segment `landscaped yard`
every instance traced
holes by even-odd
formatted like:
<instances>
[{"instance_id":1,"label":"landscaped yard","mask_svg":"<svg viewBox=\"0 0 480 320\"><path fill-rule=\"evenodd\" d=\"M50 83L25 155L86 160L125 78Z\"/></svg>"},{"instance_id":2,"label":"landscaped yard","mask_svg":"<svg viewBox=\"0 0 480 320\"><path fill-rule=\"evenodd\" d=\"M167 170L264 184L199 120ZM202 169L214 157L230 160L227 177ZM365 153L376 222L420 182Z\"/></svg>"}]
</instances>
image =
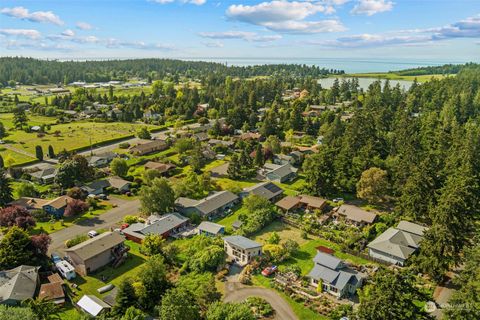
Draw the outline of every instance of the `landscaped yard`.
<instances>
[{"instance_id":1,"label":"landscaped yard","mask_svg":"<svg viewBox=\"0 0 480 320\"><path fill-rule=\"evenodd\" d=\"M244 206L240 205L236 207L235 206L233 213L223 218L219 219L215 222L222 225L226 227L226 231L228 232L232 232L233 231L232 226L233 223L238 220L239 215L244 212L245 212L246 208Z\"/></svg>"},{"instance_id":2,"label":"landscaped yard","mask_svg":"<svg viewBox=\"0 0 480 320\"><path fill-rule=\"evenodd\" d=\"M36 227L30 231L31 233L36 234L44 232L48 234L56 232L79 222L86 219L93 218L102 214L111 209L112 209L112 205L108 202L101 202L98 209L92 211L88 211L84 214L79 216L71 217L66 217L62 220L55 219L55 220L44 222L37 222Z\"/></svg>"},{"instance_id":3,"label":"landscaped yard","mask_svg":"<svg viewBox=\"0 0 480 320\"><path fill-rule=\"evenodd\" d=\"M309 235L307 240L301 237L302 231L297 228L290 226L279 221L275 221L260 231L252 237L256 241L265 244L267 240L274 231L280 236L281 241L292 239L299 243L300 247L298 251L289 259L279 264L284 266L297 265L302 271L303 275L307 274L313 267L313 258L316 254L316 247L321 246L325 246L335 250L334 255L341 259L358 265L375 264L374 262L349 254L341 252L340 246L337 244L324 239L319 238Z\"/></svg>"}]
</instances>

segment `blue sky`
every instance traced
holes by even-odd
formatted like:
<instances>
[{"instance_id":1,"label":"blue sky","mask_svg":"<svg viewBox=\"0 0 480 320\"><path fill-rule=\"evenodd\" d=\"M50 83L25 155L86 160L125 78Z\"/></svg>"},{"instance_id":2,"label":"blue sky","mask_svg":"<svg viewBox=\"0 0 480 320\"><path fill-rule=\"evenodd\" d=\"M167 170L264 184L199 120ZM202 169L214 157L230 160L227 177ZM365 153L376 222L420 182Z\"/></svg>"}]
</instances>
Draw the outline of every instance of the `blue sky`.
<instances>
[{"instance_id":1,"label":"blue sky","mask_svg":"<svg viewBox=\"0 0 480 320\"><path fill-rule=\"evenodd\" d=\"M480 0L354 0L264 1L246 0L224 1L202 0L100 0L16 1L2 0L0 7L0 56L20 55L47 58L173 57L184 58L220 57L263 58L311 58L418 59L451 62L480 61Z\"/></svg>"}]
</instances>

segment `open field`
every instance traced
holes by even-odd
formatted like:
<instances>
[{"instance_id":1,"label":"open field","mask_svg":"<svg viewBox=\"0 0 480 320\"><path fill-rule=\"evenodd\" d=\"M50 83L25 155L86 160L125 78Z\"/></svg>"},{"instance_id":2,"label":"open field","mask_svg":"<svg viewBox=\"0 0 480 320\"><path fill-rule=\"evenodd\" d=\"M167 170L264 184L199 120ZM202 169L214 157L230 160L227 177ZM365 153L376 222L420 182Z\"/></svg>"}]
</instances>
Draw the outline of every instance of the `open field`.
<instances>
[{"instance_id":1,"label":"open field","mask_svg":"<svg viewBox=\"0 0 480 320\"><path fill-rule=\"evenodd\" d=\"M56 124L51 126L51 130L44 136L40 137L35 133L30 133L20 130L8 130L12 128L12 114L0 114L0 120L6 127L9 135L3 139L8 145L1 146L3 149L0 153L4 158L8 157L12 157L15 164L19 164L34 160L35 150L35 145L41 145L46 155L49 145L53 146L55 153L64 149L69 150L75 149L118 138L132 136L139 128L144 127L152 129L156 126L133 123L102 123L81 121L63 124ZM53 123L52 118L31 116L29 120L29 125L33 125ZM46 122L48 118L52 122Z\"/></svg>"}]
</instances>

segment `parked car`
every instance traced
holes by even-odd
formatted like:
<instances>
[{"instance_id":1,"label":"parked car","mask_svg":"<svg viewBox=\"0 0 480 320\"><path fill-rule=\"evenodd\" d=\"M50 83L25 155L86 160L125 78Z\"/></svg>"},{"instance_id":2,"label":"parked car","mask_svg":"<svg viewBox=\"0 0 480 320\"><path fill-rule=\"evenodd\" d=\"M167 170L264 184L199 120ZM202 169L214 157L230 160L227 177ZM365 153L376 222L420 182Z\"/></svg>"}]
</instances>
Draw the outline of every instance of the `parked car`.
<instances>
[{"instance_id":1,"label":"parked car","mask_svg":"<svg viewBox=\"0 0 480 320\"><path fill-rule=\"evenodd\" d=\"M339 197L340 198L337 198L333 199L333 202L336 203L344 201L344 199Z\"/></svg>"},{"instance_id":2,"label":"parked car","mask_svg":"<svg viewBox=\"0 0 480 320\"><path fill-rule=\"evenodd\" d=\"M103 200L108 200L108 196L104 194L100 194L95 198Z\"/></svg>"},{"instance_id":3,"label":"parked car","mask_svg":"<svg viewBox=\"0 0 480 320\"><path fill-rule=\"evenodd\" d=\"M61 261L62 260L60 256L56 253L52 253L51 255L51 259L54 264L55 264Z\"/></svg>"},{"instance_id":4,"label":"parked car","mask_svg":"<svg viewBox=\"0 0 480 320\"><path fill-rule=\"evenodd\" d=\"M271 275L276 272L278 268L276 267L278 266L271 266L266 268L261 272L263 276L267 277Z\"/></svg>"},{"instance_id":5,"label":"parked car","mask_svg":"<svg viewBox=\"0 0 480 320\"><path fill-rule=\"evenodd\" d=\"M87 235L91 238L96 237L94 236L98 236L98 232L94 230L92 230L88 232Z\"/></svg>"}]
</instances>

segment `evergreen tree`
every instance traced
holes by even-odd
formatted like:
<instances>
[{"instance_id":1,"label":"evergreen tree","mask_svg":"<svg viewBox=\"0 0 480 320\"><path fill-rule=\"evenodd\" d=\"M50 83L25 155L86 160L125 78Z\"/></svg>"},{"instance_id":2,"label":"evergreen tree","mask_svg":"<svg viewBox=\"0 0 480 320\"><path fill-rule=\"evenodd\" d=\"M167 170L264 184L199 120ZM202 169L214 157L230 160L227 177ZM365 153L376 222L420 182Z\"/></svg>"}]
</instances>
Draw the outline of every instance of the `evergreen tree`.
<instances>
[{"instance_id":1,"label":"evergreen tree","mask_svg":"<svg viewBox=\"0 0 480 320\"><path fill-rule=\"evenodd\" d=\"M37 145L36 147L35 145L35 150L36 158L41 161L43 160L43 150L41 146Z\"/></svg>"},{"instance_id":2,"label":"evergreen tree","mask_svg":"<svg viewBox=\"0 0 480 320\"><path fill-rule=\"evenodd\" d=\"M0 169L3 169L4 167L4 160L1 154L0 157Z\"/></svg>"},{"instance_id":3,"label":"evergreen tree","mask_svg":"<svg viewBox=\"0 0 480 320\"><path fill-rule=\"evenodd\" d=\"M136 305L137 299L133 285L131 280L127 278L120 283L115 300L115 304L112 310L112 312L118 316L124 315L128 308Z\"/></svg>"},{"instance_id":4,"label":"evergreen tree","mask_svg":"<svg viewBox=\"0 0 480 320\"><path fill-rule=\"evenodd\" d=\"M264 165L265 159L263 149L261 144L259 143L256 148L255 155L255 161L254 159L255 166L260 167L261 167Z\"/></svg>"},{"instance_id":5,"label":"evergreen tree","mask_svg":"<svg viewBox=\"0 0 480 320\"><path fill-rule=\"evenodd\" d=\"M28 124L27 123L28 119L24 109L20 107L15 107L13 110L13 121L14 127L18 129Z\"/></svg>"},{"instance_id":6,"label":"evergreen tree","mask_svg":"<svg viewBox=\"0 0 480 320\"><path fill-rule=\"evenodd\" d=\"M13 193L12 188L9 180L6 175L5 169L4 169L0 167L0 207L4 207L5 206L13 200L12 191Z\"/></svg>"},{"instance_id":7,"label":"evergreen tree","mask_svg":"<svg viewBox=\"0 0 480 320\"><path fill-rule=\"evenodd\" d=\"M48 154L50 158L55 158L55 155L53 147L50 145L48 147Z\"/></svg>"}]
</instances>

